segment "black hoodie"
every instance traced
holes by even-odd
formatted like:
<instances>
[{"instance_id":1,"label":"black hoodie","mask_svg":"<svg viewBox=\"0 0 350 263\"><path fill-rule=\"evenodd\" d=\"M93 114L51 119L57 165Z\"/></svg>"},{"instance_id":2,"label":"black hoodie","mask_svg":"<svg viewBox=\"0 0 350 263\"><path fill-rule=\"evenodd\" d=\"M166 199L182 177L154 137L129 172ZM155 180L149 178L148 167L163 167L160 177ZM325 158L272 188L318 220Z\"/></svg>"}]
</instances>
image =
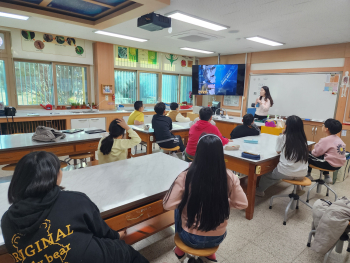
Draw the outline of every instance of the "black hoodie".
<instances>
[{"instance_id":1,"label":"black hoodie","mask_svg":"<svg viewBox=\"0 0 350 263\"><path fill-rule=\"evenodd\" d=\"M77 262L90 263L128 263L130 262L137 263L149 262L130 246L120 239L118 232L111 230L101 217L98 208L84 193L66 191L62 191L57 187L44 196L36 198L28 198L13 204L3 216L1 222L1 226L5 242L8 252L12 255L16 262L41 263L73 263Z\"/></svg>"}]
</instances>

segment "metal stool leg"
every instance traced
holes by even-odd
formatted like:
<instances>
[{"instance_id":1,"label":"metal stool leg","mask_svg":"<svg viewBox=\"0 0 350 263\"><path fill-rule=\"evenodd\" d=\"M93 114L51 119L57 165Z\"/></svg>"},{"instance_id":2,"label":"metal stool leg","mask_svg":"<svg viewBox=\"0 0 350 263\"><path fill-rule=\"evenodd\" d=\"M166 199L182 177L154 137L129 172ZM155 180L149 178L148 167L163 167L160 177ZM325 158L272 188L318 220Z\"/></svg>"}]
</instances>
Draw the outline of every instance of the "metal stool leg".
<instances>
[{"instance_id":1,"label":"metal stool leg","mask_svg":"<svg viewBox=\"0 0 350 263\"><path fill-rule=\"evenodd\" d=\"M312 236L316 233L316 230L312 230L312 232L311 230L309 234L307 246L310 247L311 245Z\"/></svg>"},{"instance_id":2,"label":"metal stool leg","mask_svg":"<svg viewBox=\"0 0 350 263\"><path fill-rule=\"evenodd\" d=\"M301 199L298 200L303 203L309 207L312 208L314 207L312 206L308 203L305 201Z\"/></svg>"},{"instance_id":3,"label":"metal stool leg","mask_svg":"<svg viewBox=\"0 0 350 263\"><path fill-rule=\"evenodd\" d=\"M327 184L326 183L324 184L327 189L327 193L329 190L334 193L335 197L335 202L338 198L337 199L337 195L333 189Z\"/></svg>"},{"instance_id":4,"label":"metal stool leg","mask_svg":"<svg viewBox=\"0 0 350 263\"><path fill-rule=\"evenodd\" d=\"M289 195L274 195L276 196L272 196L270 199L270 204L269 209L272 209L273 199L275 198L284 197L288 197L289 199Z\"/></svg>"},{"instance_id":5,"label":"metal stool leg","mask_svg":"<svg viewBox=\"0 0 350 263\"><path fill-rule=\"evenodd\" d=\"M286 225L287 217L287 215L292 203L293 203L294 199L292 198L291 198L286 208L285 212L283 225Z\"/></svg>"},{"instance_id":6,"label":"metal stool leg","mask_svg":"<svg viewBox=\"0 0 350 263\"><path fill-rule=\"evenodd\" d=\"M348 245L347 252L349 252L350 254L350 240L348 240Z\"/></svg>"},{"instance_id":7,"label":"metal stool leg","mask_svg":"<svg viewBox=\"0 0 350 263\"><path fill-rule=\"evenodd\" d=\"M77 160L75 158L74 160L74 166L78 165L77 164Z\"/></svg>"},{"instance_id":8,"label":"metal stool leg","mask_svg":"<svg viewBox=\"0 0 350 263\"><path fill-rule=\"evenodd\" d=\"M137 154L137 144L134 148L135 154Z\"/></svg>"},{"instance_id":9,"label":"metal stool leg","mask_svg":"<svg viewBox=\"0 0 350 263\"><path fill-rule=\"evenodd\" d=\"M328 260L328 258L331 253L335 247L337 245L334 245L325 255L323 263L326 263Z\"/></svg>"},{"instance_id":10,"label":"metal stool leg","mask_svg":"<svg viewBox=\"0 0 350 263\"><path fill-rule=\"evenodd\" d=\"M319 183L315 183L309 190L307 194L307 198L306 202L309 202L309 197L311 190L315 188L318 184Z\"/></svg>"},{"instance_id":11,"label":"metal stool leg","mask_svg":"<svg viewBox=\"0 0 350 263\"><path fill-rule=\"evenodd\" d=\"M329 188L327 188L326 196L329 196Z\"/></svg>"}]
</instances>

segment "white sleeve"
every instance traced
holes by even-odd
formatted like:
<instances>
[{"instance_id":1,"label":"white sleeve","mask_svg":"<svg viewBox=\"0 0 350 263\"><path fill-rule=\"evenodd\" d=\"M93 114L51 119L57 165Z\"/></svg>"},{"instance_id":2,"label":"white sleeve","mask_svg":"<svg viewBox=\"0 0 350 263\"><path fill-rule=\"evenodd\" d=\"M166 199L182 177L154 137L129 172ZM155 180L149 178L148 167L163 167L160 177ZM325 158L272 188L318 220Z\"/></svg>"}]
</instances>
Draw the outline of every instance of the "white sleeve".
<instances>
[{"instance_id":1,"label":"white sleeve","mask_svg":"<svg viewBox=\"0 0 350 263\"><path fill-rule=\"evenodd\" d=\"M282 135L278 136L276 144L276 152L281 152L284 146L285 142L285 135Z\"/></svg>"}]
</instances>

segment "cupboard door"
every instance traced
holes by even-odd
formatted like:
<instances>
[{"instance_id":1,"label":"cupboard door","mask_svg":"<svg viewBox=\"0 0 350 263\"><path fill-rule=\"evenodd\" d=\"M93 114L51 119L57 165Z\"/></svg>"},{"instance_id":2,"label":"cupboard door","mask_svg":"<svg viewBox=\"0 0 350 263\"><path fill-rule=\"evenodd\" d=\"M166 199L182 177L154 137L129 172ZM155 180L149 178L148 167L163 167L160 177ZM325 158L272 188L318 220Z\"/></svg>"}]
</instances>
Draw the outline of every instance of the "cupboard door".
<instances>
[{"instance_id":1,"label":"cupboard door","mask_svg":"<svg viewBox=\"0 0 350 263\"><path fill-rule=\"evenodd\" d=\"M84 119L72 119L71 122L71 129L81 129L90 128L90 122L88 118Z\"/></svg>"},{"instance_id":2,"label":"cupboard door","mask_svg":"<svg viewBox=\"0 0 350 263\"><path fill-rule=\"evenodd\" d=\"M325 137L327 136L326 134L322 132L322 126L315 126L314 137L314 142L317 143L318 143L320 139Z\"/></svg>"},{"instance_id":3,"label":"cupboard door","mask_svg":"<svg viewBox=\"0 0 350 263\"><path fill-rule=\"evenodd\" d=\"M102 129L105 130L106 128L106 119L104 118L91 118L90 121L90 128Z\"/></svg>"},{"instance_id":4,"label":"cupboard door","mask_svg":"<svg viewBox=\"0 0 350 263\"><path fill-rule=\"evenodd\" d=\"M346 151L350 151L350 130L348 130L347 129L346 134L345 136L341 136L341 138L344 142L346 145Z\"/></svg>"},{"instance_id":5,"label":"cupboard door","mask_svg":"<svg viewBox=\"0 0 350 263\"><path fill-rule=\"evenodd\" d=\"M314 141L314 138L315 126L313 125L304 124L304 130L308 141Z\"/></svg>"}]
</instances>

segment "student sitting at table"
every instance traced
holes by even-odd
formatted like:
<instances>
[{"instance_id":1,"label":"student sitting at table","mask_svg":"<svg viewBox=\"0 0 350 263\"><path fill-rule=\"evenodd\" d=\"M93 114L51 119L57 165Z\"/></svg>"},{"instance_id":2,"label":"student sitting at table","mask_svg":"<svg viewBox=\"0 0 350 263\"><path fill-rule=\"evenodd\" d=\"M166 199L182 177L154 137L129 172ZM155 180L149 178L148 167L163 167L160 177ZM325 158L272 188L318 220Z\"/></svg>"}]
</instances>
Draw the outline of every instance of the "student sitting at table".
<instances>
[{"instance_id":1,"label":"student sitting at table","mask_svg":"<svg viewBox=\"0 0 350 263\"><path fill-rule=\"evenodd\" d=\"M247 198L240 185L240 181L238 177L226 168L224 157L222 139L216 135L212 134L203 134L199 140L196 154L192 164L176 178L164 198L163 203L164 210L175 210L175 231L186 245L196 249L210 248L218 246L226 237L226 231L227 221L230 215L230 208L243 209L247 208L248 204ZM173 250L180 261L186 256L184 252L177 247ZM211 261L216 262L215 254L206 258Z\"/></svg>"},{"instance_id":2,"label":"student sitting at table","mask_svg":"<svg viewBox=\"0 0 350 263\"><path fill-rule=\"evenodd\" d=\"M136 101L134 104L134 108L135 110L130 114L127 125L140 125L144 124L144 112L143 114L144 109L143 102L141 101Z\"/></svg>"},{"instance_id":3,"label":"student sitting at table","mask_svg":"<svg viewBox=\"0 0 350 263\"><path fill-rule=\"evenodd\" d=\"M277 138L276 146L276 150L279 155L280 152L280 160L276 168L270 173L261 176L259 186L256 190L256 195L261 197L265 196L264 191L271 186L277 183L282 179L295 180L302 180L307 175L308 161L308 146L303 123L301 119L297 116L294 115L287 118L284 133ZM298 187L297 193L300 195L304 192Z\"/></svg>"},{"instance_id":4,"label":"student sitting at table","mask_svg":"<svg viewBox=\"0 0 350 263\"><path fill-rule=\"evenodd\" d=\"M313 165L317 167L329 170L338 170L345 165L346 161L345 152L346 154L346 146L342 139L336 135L341 132L342 128L342 124L338 120L332 119L327 119L322 127L322 132L327 135L326 137L321 139L314 147L314 148L309 156L309 164ZM331 184L332 180L329 175L329 172L325 171L323 173L325 177L325 182ZM310 166L308 169L308 178L313 179L311 175L312 168Z\"/></svg>"},{"instance_id":5,"label":"student sitting at table","mask_svg":"<svg viewBox=\"0 0 350 263\"><path fill-rule=\"evenodd\" d=\"M127 125L124 119L115 119L110 123L109 130L109 135L101 139L98 146L98 158L99 164L101 164L127 159L127 153L128 149L133 147L137 145L141 142L141 139L137 133L131 128ZM130 139L125 139L124 136L125 131L127 131Z\"/></svg>"},{"instance_id":6,"label":"student sitting at table","mask_svg":"<svg viewBox=\"0 0 350 263\"><path fill-rule=\"evenodd\" d=\"M225 145L231 140L228 139L223 137L218 128L210 123L212 119L212 109L209 107L202 107L199 112L200 120L196 122L192 127L191 125L189 132L189 136L186 150L185 151L185 160L189 162L190 161L192 161L195 155L197 147L197 144L200 137L203 133L208 133L217 135L222 140L222 144Z\"/></svg>"},{"instance_id":7,"label":"student sitting at table","mask_svg":"<svg viewBox=\"0 0 350 263\"><path fill-rule=\"evenodd\" d=\"M234 128L231 133L230 135L231 139L234 139L249 136L253 136L260 135L260 129L258 128L254 122L254 116L251 114L246 114L243 118L243 125L240 125Z\"/></svg>"},{"instance_id":8,"label":"student sitting at table","mask_svg":"<svg viewBox=\"0 0 350 263\"><path fill-rule=\"evenodd\" d=\"M156 113L153 117L152 122L152 126L154 130L154 134L157 141L156 142L160 147L165 148L173 148L177 146L179 146L182 153L185 149L185 147L182 141L182 139L180 135L175 136L171 133L172 127L172 121L170 117L166 116L165 115L165 104L162 102L160 102L155 105L154 110Z\"/></svg>"},{"instance_id":9,"label":"student sitting at table","mask_svg":"<svg viewBox=\"0 0 350 263\"><path fill-rule=\"evenodd\" d=\"M167 116L171 118L173 122L190 122L190 118L186 117L183 116L179 111L179 104L174 102L170 104L170 108L171 110L167 113L166 117Z\"/></svg>"},{"instance_id":10,"label":"student sitting at table","mask_svg":"<svg viewBox=\"0 0 350 263\"><path fill-rule=\"evenodd\" d=\"M118 232L111 229L100 216L100 212L96 205L83 193L63 190L60 186L62 178L62 173L59 160L53 153L43 151L26 154L17 164L8 191L8 200L11 205L1 219L1 228L8 253L12 255L14 262L52 262L117 263L133 263L148 262L141 254L121 240L126 234L126 230Z\"/></svg>"}]
</instances>

